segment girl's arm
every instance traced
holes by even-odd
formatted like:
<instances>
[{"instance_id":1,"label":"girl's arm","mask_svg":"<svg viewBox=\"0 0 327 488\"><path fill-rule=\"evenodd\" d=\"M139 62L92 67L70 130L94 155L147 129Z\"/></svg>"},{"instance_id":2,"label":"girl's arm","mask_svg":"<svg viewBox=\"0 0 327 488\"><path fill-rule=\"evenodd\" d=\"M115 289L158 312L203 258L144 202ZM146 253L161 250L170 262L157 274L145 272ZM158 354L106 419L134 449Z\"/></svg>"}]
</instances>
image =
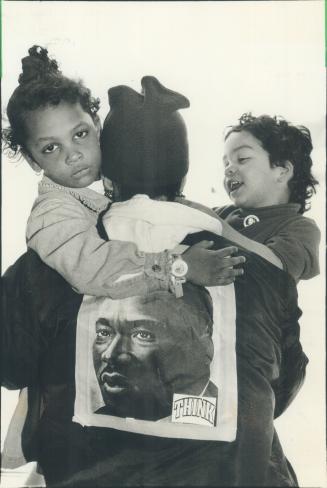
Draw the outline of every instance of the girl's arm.
<instances>
[{"instance_id":1,"label":"girl's arm","mask_svg":"<svg viewBox=\"0 0 327 488\"><path fill-rule=\"evenodd\" d=\"M66 279L78 293L119 298L129 296L148 291L151 287L155 289L168 288L166 269L167 258L164 253L158 254L145 254L139 252L134 244L125 242L113 241L107 241L100 238L96 227L98 216L97 212L92 213L70 195L62 194L38 198L32 210L27 226L26 237L28 247L34 250L47 265L54 269ZM131 277L125 281L119 281L123 271Z\"/></svg>"},{"instance_id":2,"label":"girl's arm","mask_svg":"<svg viewBox=\"0 0 327 488\"><path fill-rule=\"evenodd\" d=\"M169 288L170 268L169 252L153 253L140 253L133 243L118 241L107 241L100 238L96 226L98 216L96 212L92 213L67 193L59 196L39 198L34 206L28 222L26 237L28 247L34 250L44 262L64 277L78 293L116 298L122 298L144 293L153 290ZM210 252L210 243L191 247L184 255L189 267L187 279L196 284L212 286L228 284L243 271L232 267L245 261L242 257L232 256L235 248ZM120 277L127 274L128 278L122 281Z\"/></svg>"}]
</instances>

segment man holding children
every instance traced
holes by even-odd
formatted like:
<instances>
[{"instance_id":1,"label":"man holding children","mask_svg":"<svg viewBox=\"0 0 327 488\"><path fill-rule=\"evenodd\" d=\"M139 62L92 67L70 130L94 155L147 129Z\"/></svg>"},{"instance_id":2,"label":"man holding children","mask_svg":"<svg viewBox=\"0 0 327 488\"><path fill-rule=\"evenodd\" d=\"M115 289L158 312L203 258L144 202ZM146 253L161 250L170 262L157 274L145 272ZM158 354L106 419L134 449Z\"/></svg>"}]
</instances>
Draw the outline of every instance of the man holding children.
<instances>
[{"instance_id":1,"label":"man holding children","mask_svg":"<svg viewBox=\"0 0 327 488\"><path fill-rule=\"evenodd\" d=\"M142 95L126 87L116 87L110 94L111 111L106 120L102 136L103 172L113 189L115 202L106 214L109 200L86 187L98 176L100 159L98 105L84 86L64 77L42 47L33 47L23 62L23 73L8 105L8 116L11 126L7 134L8 145L15 152L21 151L32 167L42 169L45 175L28 223L27 243L39 256L29 250L4 276L4 325L3 385L13 388L39 386L42 399L41 417L32 433L34 447L29 456L39 461L48 486L98 486L164 485L205 486L296 486L296 478L283 453L273 427L273 416L281 413L295 396L304 378L306 362L299 340L296 281L309 278L318 273L317 251L319 232L314 222L302 216L317 183L311 173L311 140L309 131L275 118L245 116L227 132L224 157L226 189L234 205L215 211L179 198L188 165L186 129L177 110L189 106L186 98L165 88L153 77L144 77ZM72 422L75 387L75 350L78 316L83 294L127 299L147 316L140 325L134 316L118 322L107 316L98 317L93 352L94 363L105 404L110 403L110 414L156 419L169 414L170 399L167 390L182 377L198 394L207 380L212 346L208 323L203 323L203 330L187 329L199 341L186 348L193 356L179 356L183 339L183 330L174 308L182 293L189 293L185 280L194 282L194 294L208 293L197 286L228 285L235 281L237 370L238 374L238 426L236 440L230 443L161 438L78 425ZM148 296L154 292L163 301L148 313L144 299L125 297ZM171 375L164 383L153 376L161 360L166 363ZM130 345L114 360L108 349ZM135 395L143 389L151 400L149 411L143 404L143 395ZM173 250L179 243L190 247L182 254ZM149 317L170 327L149 326ZM232 255L236 245L243 247L242 257ZM159 351L165 341L170 345L163 355ZM177 332L180 336L174 345L171 339Z\"/></svg>"}]
</instances>

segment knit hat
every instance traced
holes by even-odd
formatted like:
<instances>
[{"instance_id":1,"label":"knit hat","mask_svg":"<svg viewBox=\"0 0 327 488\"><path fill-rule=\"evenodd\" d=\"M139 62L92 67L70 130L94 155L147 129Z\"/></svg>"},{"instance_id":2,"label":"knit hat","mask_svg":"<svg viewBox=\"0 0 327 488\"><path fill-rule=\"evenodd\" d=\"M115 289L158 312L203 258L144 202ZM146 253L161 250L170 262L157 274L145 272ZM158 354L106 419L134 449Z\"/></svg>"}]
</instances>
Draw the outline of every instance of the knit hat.
<instances>
[{"instance_id":1,"label":"knit hat","mask_svg":"<svg viewBox=\"0 0 327 488\"><path fill-rule=\"evenodd\" d=\"M141 79L142 95L127 86L120 85L108 90L110 110L105 120L101 137L101 144L103 159L103 174L115 182L130 188L141 188L145 191L158 187L165 187L179 183L188 171L188 148L186 126L181 116L176 110L189 107L189 100L182 95L166 88L154 77L146 76Z\"/></svg>"}]
</instances>

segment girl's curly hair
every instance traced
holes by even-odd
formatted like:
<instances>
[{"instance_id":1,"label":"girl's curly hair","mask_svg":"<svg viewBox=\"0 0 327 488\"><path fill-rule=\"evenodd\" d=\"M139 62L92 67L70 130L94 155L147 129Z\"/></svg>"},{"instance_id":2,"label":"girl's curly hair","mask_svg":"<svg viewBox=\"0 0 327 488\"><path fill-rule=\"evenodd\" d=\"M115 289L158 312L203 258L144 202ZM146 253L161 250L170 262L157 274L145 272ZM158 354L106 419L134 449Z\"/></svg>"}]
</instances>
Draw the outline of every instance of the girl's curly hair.
<instances>
[{"instance_id":1,"label":"girl's curly hair","mask_svg":"<svg viewBox=\"0 0 327 488\"><path fill-rule=\"evenodd\" d=\"M286 161L290 161L294 169L294 175L288 183L290 191L290 202L296 203L300 204L300 214L310 209L310 204L308 201L316 191L315 186L319 183L311 173L312 161L310 155L313 148L310 131L305 126L295 126L289 123L282 117L263 115L255 117L250 113L244 113L239 120L239 124L228 127L225 136L225 141L232 132L246 131L250 133L261 142L262 147L268 152L271 166L284 166Z\"/></svg>"},{"instance_id":2,"label":"girl's curly hair","mask_svg":"<svg viewBox=\"0 0 327 488\"><path fill-rule=\"evenodd\" d=\"M100 106L100 100L92 96L90 90L84 86L82 82L73 80L62 75L55 60L48 57L48 51L40 46L35 45L28 50L29 55L22 59L22 72L18 78L19 85L14 91L9 100L7 108L7 115L10 126L2 130L2 139L4 143L4 150L7 151L10 157L14 157L21 152L25 148L26 138L26 122L28 113L41 107L52 106L56 106L62 101L73 104L80 103L84 111L87 112L94 121Z\"/></svg>"}]
</instances>

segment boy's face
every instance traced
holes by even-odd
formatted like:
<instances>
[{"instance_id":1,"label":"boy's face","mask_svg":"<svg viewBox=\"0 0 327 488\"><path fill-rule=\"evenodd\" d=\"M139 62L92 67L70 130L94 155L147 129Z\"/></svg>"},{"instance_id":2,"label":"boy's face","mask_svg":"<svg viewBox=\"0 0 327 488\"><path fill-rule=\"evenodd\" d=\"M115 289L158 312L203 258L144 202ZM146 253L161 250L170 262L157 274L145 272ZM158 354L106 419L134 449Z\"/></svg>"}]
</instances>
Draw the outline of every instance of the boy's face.
<instances>
[{"instance_id":1,"label":"boy's face","mask_svg":"<svg viewBox=\"0 0 327 488\"><path fill-rule=\"evenodd\" d=\"M255 138L252 134L246 131L232 132L225 141L223 161L225 169L224 187L235 206L246 208L256 208L285 203L289 201L289 192L287 182L282 176L284 169L282 166L271 167L268 152L264 150L259 140Z\"/></svg>"},{"instance_id":2,"label":"boy's face","mask_svg":"<svg viewBox=\"0 0 327 488\"><path fill-rule=\"evenodd\" d=\"M101 159L101 155L99 142L100 126L96 126L90 115L84 111L79 103L71 104L60 101L59 105L42 107L28 113L26 118L27 134L26 146L27 152L26 157L31 165L35 169L39 168L44 170L44 174L58 184L68 187L79 188L86 187L99 178Z\"/></svg>"}]
</instances>

